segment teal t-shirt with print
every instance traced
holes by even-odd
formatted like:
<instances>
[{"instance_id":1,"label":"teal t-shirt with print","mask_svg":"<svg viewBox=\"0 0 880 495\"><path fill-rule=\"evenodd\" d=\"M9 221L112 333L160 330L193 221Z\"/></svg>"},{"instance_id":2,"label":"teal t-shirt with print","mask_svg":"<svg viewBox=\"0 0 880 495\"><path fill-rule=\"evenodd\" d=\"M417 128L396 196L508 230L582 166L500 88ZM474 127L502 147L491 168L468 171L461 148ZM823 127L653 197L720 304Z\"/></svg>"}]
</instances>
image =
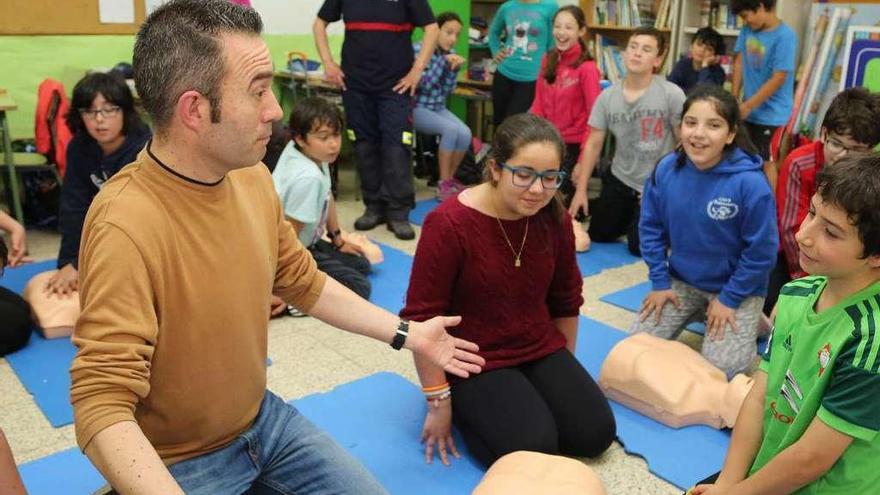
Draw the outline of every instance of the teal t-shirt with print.
<instances>
[{"instance_id":1,"label":"teal t-shirt with print","mask_svg":"<svg viewBox=\"0 0 880 495\"><path fill-rule=\"evenodd\" d=\"M529 3L518 0L509 0L498 8L489 29L489 44L492 55L496 56L500 49L508 50L508 54L496 70L509 79L520 82L529 82L536 81L540 70L541 60L545 52L555 44L552 34L553 17L559 8L556 0L540 0L534 3ZM502 43L502 35L505 39Z\"/></svg>"},{"instance_id":2,"label":"teal t-shirt with print","mask_svg":"<svg viewBox=\"0 0 880 495\"><path fill-rule=\"evenodd\" d=\"M750 471L750 476L799 439L816 416L828 426L852 438L852 442L837 462L825 473L812 483L795 492L799 495L825 495L874 493L880 485L880 434L880 334L880 281L817 314L813 308L827 283L826 277L809 277L793 281L782 288L777 305L777 315L771 340L760 367L768 376L763 423L765 436Z\"/></svg>"}]
</instances>

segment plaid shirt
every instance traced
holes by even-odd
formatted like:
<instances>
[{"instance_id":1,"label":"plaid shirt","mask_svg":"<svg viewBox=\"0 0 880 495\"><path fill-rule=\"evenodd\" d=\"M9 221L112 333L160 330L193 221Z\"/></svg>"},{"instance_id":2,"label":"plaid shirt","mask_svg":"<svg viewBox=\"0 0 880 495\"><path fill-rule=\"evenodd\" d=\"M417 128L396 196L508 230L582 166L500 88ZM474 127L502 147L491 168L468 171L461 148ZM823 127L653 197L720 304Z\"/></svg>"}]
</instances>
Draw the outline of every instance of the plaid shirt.
<instances>
[{"instance_id":1,"label":"plaid shirt","mask_svg":"<svg viewBox=\"0 0 880 495\"><path fill-rule=\"evenodd\" d=\"M423 107L435 111L445 108L448 95L453 91L456 85L457 71L451 69L445 57L448 54L436 49L423 72L416 94L416 106ZM421 48L421 44L413 44L416 55Z\"/></svg>"}]
</instances>

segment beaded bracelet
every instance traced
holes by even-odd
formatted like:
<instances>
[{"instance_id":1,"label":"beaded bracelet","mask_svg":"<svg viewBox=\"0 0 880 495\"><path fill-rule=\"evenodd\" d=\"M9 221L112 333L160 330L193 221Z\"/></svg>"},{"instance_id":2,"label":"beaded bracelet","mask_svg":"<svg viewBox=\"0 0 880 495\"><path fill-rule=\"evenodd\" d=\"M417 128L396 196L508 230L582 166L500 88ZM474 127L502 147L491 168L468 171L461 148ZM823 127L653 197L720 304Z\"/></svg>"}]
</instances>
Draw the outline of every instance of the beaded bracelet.
<instances>
[{"instance_id":1,"label":"beaded bracelet","mask_svg":"<svg viewBox=\"0 0 880 495\"><path fill-rule=\"evenodd\" d=\"M426 397L429 404L433 404L434 408L439 408L439 402L451 399L451 390L448 389L440 394Z\"/></svg>"}]
</instances>

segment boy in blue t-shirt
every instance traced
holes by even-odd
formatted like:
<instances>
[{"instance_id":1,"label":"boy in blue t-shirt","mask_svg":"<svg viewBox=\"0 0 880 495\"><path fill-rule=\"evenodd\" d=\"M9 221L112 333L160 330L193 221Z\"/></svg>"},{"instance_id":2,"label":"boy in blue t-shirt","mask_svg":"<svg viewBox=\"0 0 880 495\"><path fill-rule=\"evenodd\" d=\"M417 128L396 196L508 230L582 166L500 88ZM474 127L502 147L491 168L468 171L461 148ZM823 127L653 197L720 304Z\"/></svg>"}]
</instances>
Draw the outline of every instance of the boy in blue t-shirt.
<instances>
[{"instance_id":1,"label":"boy in blue t-shirt","mask_svg":"<svg viewBox=\"0 0 880 495\"><path fill-rule=\"evenodd\" d=\"M769 160L770 141L776 129L786 124L793 110L794 76L798 39L794 31L778 17L775 11L776 0L731 0L731 7L734 14L740 16L744 23L736 43L732 83L732 93L742 101L740 110L752 140L765 160Z\"/></svg>"},{"instance_id":2,"label":"boy in blue t-shirt","mask_svg":"<svg viewBox=\"0 0 880 495\"><path fill-rule=\"evenodd\" d=\"M341 235L335 204L331 192L331 182L328 163L334 162L340 152L341 142L342 117L334 105L320 98L308 98L298 102L292 111L290 118L290 129L293 139L284 149L272 174L274 184L279 196L285 217L294 227L302 244L310 251L320 270L366 299L370 297L371 286L367 276L371 268L360 247L344 240ZM331 242L323 240L325 232Z\"/></svg>"},{"instance_id":3,"label":"boy in blue t-shirt","mask_svg":"<svg viewBox=\"0 0 880 495\"><path fill-rule=\"evenodd\" d=\"M751 390L740 409L722 471L689 491L692 495L793 493L799 495L840 495L876 493L880 482L880 382L880 340L876 334L880 324L880 185L880 154L848 155L819 173L808 213L797 234L800 267L812 276L790 282L782 288L772 336Z\"/></svg>"}]
</instances>

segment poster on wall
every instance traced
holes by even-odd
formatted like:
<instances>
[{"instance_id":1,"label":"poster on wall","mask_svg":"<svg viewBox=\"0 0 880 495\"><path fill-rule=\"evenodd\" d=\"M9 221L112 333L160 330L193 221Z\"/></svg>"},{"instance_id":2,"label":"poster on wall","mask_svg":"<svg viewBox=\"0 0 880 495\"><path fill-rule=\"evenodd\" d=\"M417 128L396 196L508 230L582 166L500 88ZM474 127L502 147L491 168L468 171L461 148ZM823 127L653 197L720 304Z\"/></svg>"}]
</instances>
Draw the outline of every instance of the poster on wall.
<instances>
[{"instance_id":1,"label":"poster on wall","mask_svg":"<svg viewBox=\"0 0 880 495\"><path fill-rule=\"evenodd\" d=\"M850 26L848 30L842 67L843 71L841 79L840 89L858 86L862 86L874 92L880 91L880 27L872 26Z\"/></svg>"},{"instance_id":2,"label":"poster on wall","mask_svg":"<svg viewBox=\"0 0 880 495\"><path fill-rule=\"evenodd\" d=\"M133 0L99 0L98 4L99 14L99 21L103 24L130 24L135 22L135 8Z\"/></svg>"}]
</instances>

